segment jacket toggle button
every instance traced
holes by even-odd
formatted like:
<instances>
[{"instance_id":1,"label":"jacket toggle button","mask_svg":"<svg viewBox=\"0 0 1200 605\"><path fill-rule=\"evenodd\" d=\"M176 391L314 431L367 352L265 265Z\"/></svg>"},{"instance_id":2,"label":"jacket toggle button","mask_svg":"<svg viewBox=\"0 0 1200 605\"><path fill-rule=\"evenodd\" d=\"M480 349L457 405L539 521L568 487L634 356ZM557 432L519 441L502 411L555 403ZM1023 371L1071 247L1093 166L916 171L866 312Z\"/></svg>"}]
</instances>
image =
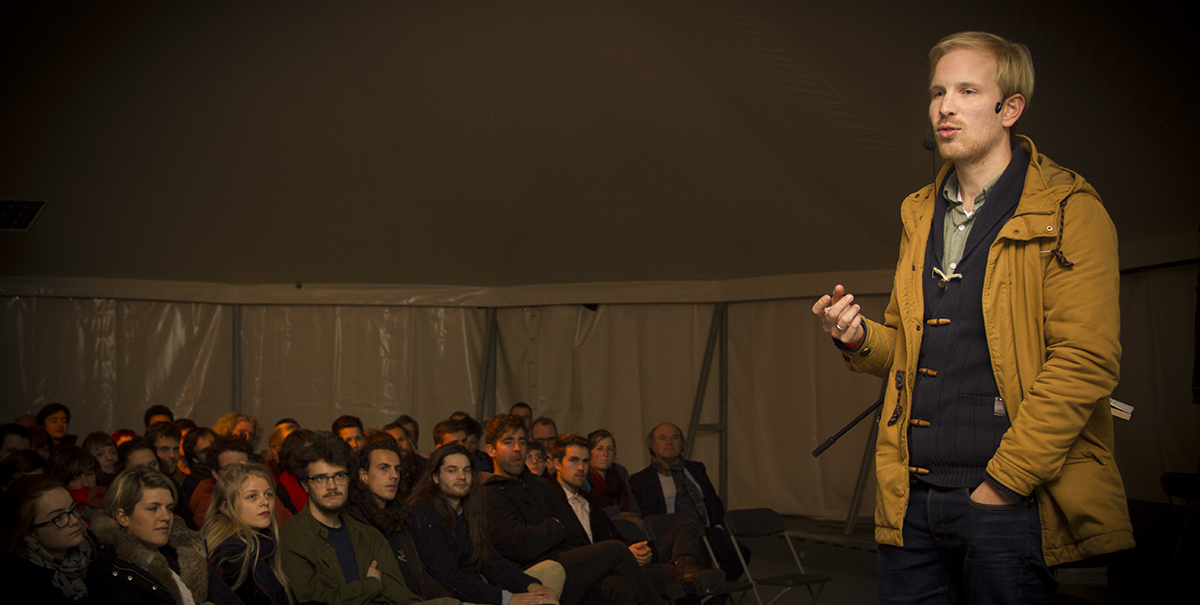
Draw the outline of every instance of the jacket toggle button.
<instances>
[{"instance_id":1,"label":"jacket toggle button","mask_svg":"<svg viewBox=\"0 0 1200 605\"><path fill-rule=\"evenodd\" d=\"M921 468L920 467L910 466L909 468L909 472L919 475L927 475L931 472L927 469Z\"/></svg>"},{"instance_id":2,"label":"jacket toggle button","mask_svg":"<svg viewBox=\"0 0 1200 605\"><path fill-rule=\"evenodd\" d=\"M946 318L934 318L926 321L927 324L931 326L942 326L949 325L952 323L950 319Z\"/></svg>"},{"instance_id":3,"label":"jacket toggle button","mask_svg":"<svg viewBox=\"0 0 1200 605\"><path fill-rule=\"evenodd\" d=\"M935 377L939 374L936 370L927 368L918 368L918 372L919 374L931 377Z\"/></svg>"},{"instance_id":4,"label":"jacket toggle button","mask_svg":"<svg viewBox=\"0 0 1200 605\"><path fill-rule=\"evenodd\" d=\"M930 422L926 420L914 419L910 419L909 422L910 426L925 428L930 426Z\"/></svg>"}]
</instances>

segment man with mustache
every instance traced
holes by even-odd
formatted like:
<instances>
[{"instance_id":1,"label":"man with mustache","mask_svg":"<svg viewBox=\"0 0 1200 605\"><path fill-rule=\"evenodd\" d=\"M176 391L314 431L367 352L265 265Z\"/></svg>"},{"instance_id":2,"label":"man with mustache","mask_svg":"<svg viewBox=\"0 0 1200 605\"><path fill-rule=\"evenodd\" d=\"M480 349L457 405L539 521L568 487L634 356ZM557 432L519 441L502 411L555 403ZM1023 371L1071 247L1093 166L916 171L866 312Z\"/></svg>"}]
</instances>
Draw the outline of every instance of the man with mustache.
<instances>
[{"instance_id":1,"label":"man with mustache","mask_svg":"<svg viewBox=\"0 0 1200 605\"><path fill-rule=\"evenodd\" d=\"M407 588L397 561L384 537L374 528L354 519L344 511L350 487L350 469L353 465L354 453L350 446L340 438L323 436L295 456L295 472L309 499L302 511L284 523L279 529L282 564L297 602L318 602L333 605L363 605L369 603L407 604L420 602L420 598Z\"/></svg>"},{"instance_id":2,"label":"man with mustache","mask_svg":"<svg viewBox=\"0 0 1200 605\"><path fill-rule=\"evenodd\" d=\"M1012 130L1030 101L1035 77L1029 48L983 32L965 32L946 37L930 50L929 117L935 146L946 162L933 184L910 196L900 207L904 230L891 299L882 322L868 321L840 283L811 309L851 368L885 377L888 384L876 447L878 584L883 603L1050 603L1057 585L1048 568L1133 548L1134 541L1122 482L1113 455L1113 429L1109 398L1120 373L1117 234L1094 188L1079 175L1057 165Z\"/></svg>"}]
</instances>

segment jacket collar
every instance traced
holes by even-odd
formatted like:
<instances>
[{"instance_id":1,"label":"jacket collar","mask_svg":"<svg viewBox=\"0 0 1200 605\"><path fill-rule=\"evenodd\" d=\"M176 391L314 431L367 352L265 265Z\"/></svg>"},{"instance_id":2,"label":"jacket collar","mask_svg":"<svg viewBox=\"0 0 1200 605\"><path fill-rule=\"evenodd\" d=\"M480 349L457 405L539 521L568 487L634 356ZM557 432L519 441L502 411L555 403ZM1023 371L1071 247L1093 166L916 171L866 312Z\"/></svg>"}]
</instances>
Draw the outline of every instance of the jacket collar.
<instances>
[{"instance_id":1,"label":"jacket collar","mask_svg":"<svg viewBox=\"0 0 1200 605\"><path fill-rule=\"evenodd\" d=\"M147 548L103 511L98 511L92 518L93 531L99 543L112 547L118 558L148 572L153 579L174 596L177 602L183 602L177 585L171 576L172 571L166 557L158 550ZM203 602L207 599L208 571L205 546L202 539L184 525L182 520L177 517L172 524L167 546L175 550L180 570L178 574L189 589L197 603Z\"/></svg>"}]
</instances>

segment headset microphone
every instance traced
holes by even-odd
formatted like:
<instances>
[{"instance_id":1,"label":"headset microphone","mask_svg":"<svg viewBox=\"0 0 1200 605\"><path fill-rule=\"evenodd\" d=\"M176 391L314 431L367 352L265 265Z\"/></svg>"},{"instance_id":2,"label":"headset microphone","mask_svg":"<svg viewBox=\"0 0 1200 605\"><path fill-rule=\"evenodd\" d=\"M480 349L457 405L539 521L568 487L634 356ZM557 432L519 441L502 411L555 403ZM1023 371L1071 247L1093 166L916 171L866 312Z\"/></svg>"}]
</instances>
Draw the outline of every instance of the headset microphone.
<instances>
[{"instance_id":1,"label":"headset microphone","mask_svg":"<svg viewBox=\"0 0 1200 605\"><path fill-rule=\"evenodd\" d=\"M932 127L931 125L927 131L926 137L923 143L923 148L928 151L934 151L936 148L936 142L932 134Z\"/></svg>"},{"instance_id":2,"label":"headset microphone","mask_svg":"<svg viewBox=\"0 0 1200 605\"><path fill-rule=\"evenodd\" d=\"M1003 101L997 102L995 108L995 113L999 114L1001 112L1002 108Z\"/></svg>"}]
</instances>

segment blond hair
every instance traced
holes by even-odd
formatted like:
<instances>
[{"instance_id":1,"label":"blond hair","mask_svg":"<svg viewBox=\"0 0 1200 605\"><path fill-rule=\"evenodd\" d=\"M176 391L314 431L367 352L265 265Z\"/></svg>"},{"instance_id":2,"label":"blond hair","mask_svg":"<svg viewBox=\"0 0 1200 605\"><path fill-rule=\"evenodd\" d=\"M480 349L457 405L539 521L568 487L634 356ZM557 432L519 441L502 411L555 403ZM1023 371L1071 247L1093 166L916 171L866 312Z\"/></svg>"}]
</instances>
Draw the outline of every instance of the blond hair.
<instances>
[{"instance_id":1,"label":"blond hair","mask_svg":"<svg viewBox=\"0 0 1200 605\"><path fill-rule=\"evenodd\" d=\"M1023 44L1011 42L988 32L969 31L956 33L942 39L929 51L930 75L931 82L938 63L947 53L960 48L969 48L990 54L997 59L997 82L1005 99L1019 93L1024 98L1027 106L1031 101L1034 88L1034 67L1029 49Z\"/></svg>"},{"instance_id":2,"label":"blond hair","mask_svg":"<svg viewBox=\"0 0 1200 605\"><path fill-rule=\"evenodd\" d=\"M229 466L216 482L210 504L200 533L211 556L224 541L236 536L246 548L233 559L239 566L238 577L230 584L235 590L247 580L253 581L253 569L258 560L263 560L259 532L245 524L236 513L245 483L252 477L263 478L273 491L276 486L270 472L262 465L249 463L240 463ZM282 567L276 518L272 513L267 531L275 543L275 547L265 559L290 598L290 588Z\"/></svg>"},{"instance_id":3,"label":"blond hair","mask_svg":"<svg viewBox=\"0 0 1200 605\"><path fill-rule=\"evenodd\" d=\"M117 475L108 486L105 498L105 509L108 516L115 520L117 510L121 511L127 515L132 515L135 507L142 499L144 489L165 489L170 492L174 501L178 503L178 493L172 480L158 470L142 466L127 468Z\"/></svg>"}]
</instances>

